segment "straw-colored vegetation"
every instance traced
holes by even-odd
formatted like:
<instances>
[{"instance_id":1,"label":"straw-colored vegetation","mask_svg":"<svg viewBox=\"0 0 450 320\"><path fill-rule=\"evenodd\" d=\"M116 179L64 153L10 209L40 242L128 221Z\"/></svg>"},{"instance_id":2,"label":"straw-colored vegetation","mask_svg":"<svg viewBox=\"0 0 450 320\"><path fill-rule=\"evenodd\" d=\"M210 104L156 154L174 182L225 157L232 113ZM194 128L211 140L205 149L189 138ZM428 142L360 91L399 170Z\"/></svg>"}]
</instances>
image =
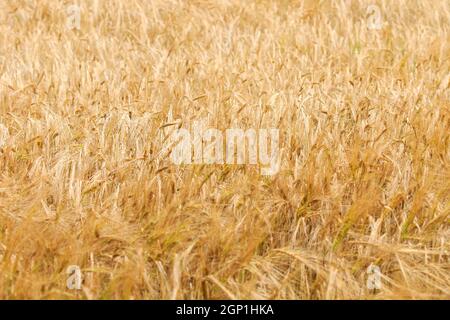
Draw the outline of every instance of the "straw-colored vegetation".
<instances>
[{"instance_id":1,"label":"straw-colored vegetation","mask_svg":"<svg viewBox=\"0 0 450 320\"><path fill-rule=\"evenodd\" d=\"M235 0L94 0L90 1L2 0L0 4L0 298L127 299L230 299L321 299L450 298L450 230L449 225L450 195L450 0L341 1ZM256 165L173 165L164 147L171 130L209 116L209 126L223 130L230 128L280 128L281 169L277 175L265 177ZM68 266L79 265L84 275L81 291L66 288ZM383 25L380 30L367 28L367 7L373 3L379 6ZM380 267L382 289L369 290L366 285L370 264ZM78 4L81 10L80 30L68 28L68 6Z\"/></svg>"}]
</instances>

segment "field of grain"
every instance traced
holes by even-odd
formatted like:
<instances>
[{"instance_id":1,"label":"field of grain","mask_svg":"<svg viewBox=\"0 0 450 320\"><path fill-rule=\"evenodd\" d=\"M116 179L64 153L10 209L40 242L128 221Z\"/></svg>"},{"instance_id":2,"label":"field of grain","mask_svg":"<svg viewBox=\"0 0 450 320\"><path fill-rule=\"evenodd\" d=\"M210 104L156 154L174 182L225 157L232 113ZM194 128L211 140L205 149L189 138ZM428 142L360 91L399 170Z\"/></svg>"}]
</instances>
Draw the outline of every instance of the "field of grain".
<instances>
[{"instance_id":1,"label":"field of grain","mask_svg":"<svg viewBox=\"0 0 450 320\"><path fill-rule=\"evenodd\" d=\"M1 0L0 5L0 299L447 299L450 295L450 0L351 0L345 1L309 0ZM234 128L279 128L280 170L272 176L261 175L258 165L208 164L177 165L171 162L167 142L172 130L188 126L197 119L208 119L208 126L223 130ZM79 268L82 278L79 289L68 286L72 268Z\"/></svg>"}]
</instances>

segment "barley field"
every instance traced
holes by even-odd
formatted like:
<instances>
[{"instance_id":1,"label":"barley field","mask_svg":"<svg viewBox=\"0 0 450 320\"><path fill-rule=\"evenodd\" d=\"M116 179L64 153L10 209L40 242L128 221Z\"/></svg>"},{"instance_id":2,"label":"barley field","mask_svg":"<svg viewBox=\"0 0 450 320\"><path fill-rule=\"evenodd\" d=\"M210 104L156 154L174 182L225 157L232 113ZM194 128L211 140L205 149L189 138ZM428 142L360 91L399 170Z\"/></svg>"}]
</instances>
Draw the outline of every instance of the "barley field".
<instances>
[{"instance_id":1,"label":"barley field","mask_svg":"<svg viewBox=\"0 0 450 320\"><path fill-rule=\"evenodd\" d=\"M297 0L0 0L0 299L450 299L450 1L446 0ZM279 129L279 170L273 175L261 175L259 164L173 164L169 139L175 129L187 128L198 119L208 119L208 127L224 131L229 128Z\"/></svg>"}]
</instances>

